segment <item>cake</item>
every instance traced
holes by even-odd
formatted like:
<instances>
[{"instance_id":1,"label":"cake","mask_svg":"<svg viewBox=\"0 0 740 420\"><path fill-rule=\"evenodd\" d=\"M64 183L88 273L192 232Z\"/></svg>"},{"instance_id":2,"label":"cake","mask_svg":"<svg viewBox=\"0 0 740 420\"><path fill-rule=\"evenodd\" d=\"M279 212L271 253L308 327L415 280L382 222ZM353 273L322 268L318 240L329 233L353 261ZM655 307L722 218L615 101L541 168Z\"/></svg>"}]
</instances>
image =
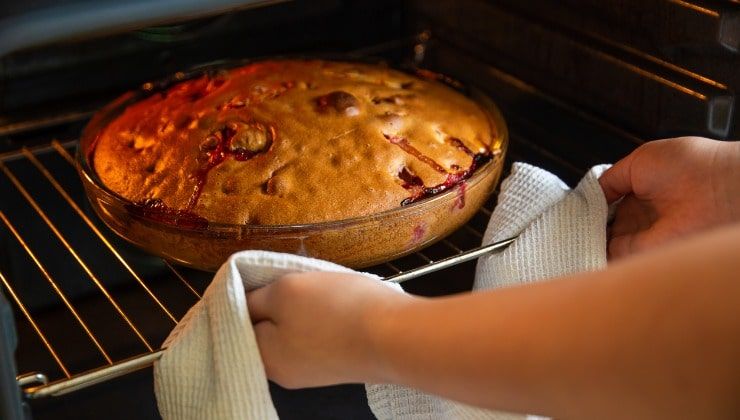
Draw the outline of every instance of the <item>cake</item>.
<instances>
[{"instance_id":1,"label":"cake","mask_svg":"<svg viewBox=\"0 0 740 420\"><path fill-rule=\"evenodd\" d=\"M128 107L101 132L93 152L93 168L107 188L141 206L173 217L191 215L216 223L274 225L311 223L352 218L379 212L410 203L445 190L466 179L495 153L490 119L479 105L447 86L380 66L324 61L264 61L182 82Z\"/></svg>"},{"instance_id":2,"label":"cake","mask_svg":"<svg viewBox=\"0 0 740 420\"><path fill-rule=\"evenodd\" d=\"M467 204L478 207L498 177L498 172L480 192L465 191L466 181L503 151L502 127L497 126L488 109L438 80L441 76L427 71L411 75L379 65L313 60L272 60L205 72L199 77L180 81L160 90L147 83L144 97L116 110L112 116L106 109L92 122L83 139L84 156L102 187L127 203L126 209L138 217L188 229L205 229L210 226L260 226L303 225L362 218L410 205L462 185L451 206L457 208L440 229L411 227L397 246L407 251L428 240L427 233L447 231L471 217L473 209L460 210ZM179 246L160 237L131 239L131 226L118 220L114 230L137 243L148 240L162 248ZM343 259L307 251L310 255L347 262ZM102 211L94 205L104 219L111 219L112 210ZM198 250L190 250L190 258L169 257L187 262ZM219 257L213 257L207 264L212 269ZM172 250L157 250L160 255Z\"/></svg>"}]
</instances>

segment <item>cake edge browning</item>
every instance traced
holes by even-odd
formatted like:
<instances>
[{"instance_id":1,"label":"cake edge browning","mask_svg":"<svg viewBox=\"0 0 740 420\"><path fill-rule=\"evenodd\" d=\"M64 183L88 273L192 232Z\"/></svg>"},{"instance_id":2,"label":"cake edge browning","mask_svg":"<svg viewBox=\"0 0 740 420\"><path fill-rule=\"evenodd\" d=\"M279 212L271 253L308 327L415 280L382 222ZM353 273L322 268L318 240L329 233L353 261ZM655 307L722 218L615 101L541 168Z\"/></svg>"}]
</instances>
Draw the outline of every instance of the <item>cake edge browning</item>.
<instances>
[{"instance_id":1,"label":"cake edge browning","mask_svg":"<svg viewBox=\"0 0 740 420\"><path fill-rule=\"evenodd\" d=\"M414 203L447 190L464 181L474 174L477 169L499 152L494 144L495 125L488 134L490 140L467 145L457 137L447 136L444 139L445 146L456 149L470 161L463 169L456 163L449 168L443 168L440 164L435 170L441 172L439 182L423 182L416 173L409 171L409 166L403 164L398 172L398 183L393 188L407 190L406 194L395 192L397 200L381 210L382 211ZM131 210L141 215L166 223L184 227L204 228L208 223L217 224L250 224L279 225L294 224L289 220L278 223L241 223L219 220L202 213L195 205L203 192L206 176L200 176L200 186L196 187L186 206L170 206L163 197L154 197L138 200L131 200L114 188L109 188L131 202ZM209 136L215 146L205 154L207 164L194 172L207 175L211 170L227 160L246 161L255 156L248 154L239 156L228 149L229 143L237 131L233 126L235 122L228 122ZM390 134L383 130L378 130L389 145L397 147L405 152L417 155L422 155L403 135ZM351 108L356 105L341 96L332 100L321 100L327 95L318 95L315 100L319 105L323 102L325 106L337 106L341 109ZM351 219L368 215L366 214L345 214L338 218L325 217L314 220L296 220L299 224ZM272 125L266 128L259 122L254 122L268 133L267 142L272 144L278 135ZM91 149L94 170L100 175L100 168L97 164L99 147ZM415 155L412 164L423 166L424 160ZM413 79L410 83L421 85L420 79ZM263 188L268 190L272 186L268 181ZM179 84L168 89L178 89ZM351 65L351 63L338 63L342 65ZM339 101L341 106L332 104ZM105 185L104 176L100 176ZM292 81L288 86L296 84ZM105 134L105 126L101 135ZM267 146L268 154L271 148ZM412 76L404 75L407 79ZM388 72L393 70L383 69Z\"/></svg>"}]
</instances>

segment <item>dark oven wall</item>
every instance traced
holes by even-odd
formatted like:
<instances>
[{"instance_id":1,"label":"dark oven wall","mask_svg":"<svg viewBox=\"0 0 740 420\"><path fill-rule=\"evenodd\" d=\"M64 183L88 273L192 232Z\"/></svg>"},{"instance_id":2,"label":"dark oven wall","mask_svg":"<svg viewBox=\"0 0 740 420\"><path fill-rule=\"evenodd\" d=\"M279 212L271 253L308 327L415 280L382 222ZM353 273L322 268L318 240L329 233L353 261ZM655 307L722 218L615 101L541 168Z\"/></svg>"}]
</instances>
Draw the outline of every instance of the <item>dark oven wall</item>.
<instances>
[{"instance_id":1,"label":"dark oven wall","mask_svg":"<svg viewBox=\"0 0 740 420\"><path fill-rule=\"evenodd\" d=\"M740 87L740 4L732 1L709 2L666 0L569 0L563 1L461 0L453 2L408 1L410 24L420 30L431 29L425 59L439 68L485 88L499 101L515 135L545 155L564 158L576 166L617 159L642 140L681 135L699 135L721 139L738 138L740 120L735 109L735 93ZM575 113L595 126L608 127L607 134L569 123ZM522 145L514 140L511 147L521 149Z\"/></svg>"},{"instance_id":2,"label":"dark oven wall","mask_svg":"<svg viewBox=\"0 0 740 420\"><path fill-rule=\"evenodd\" d=\"M57 138L66 135L70 140L79 134L82 123L62 128L60 122L78 121L116 96L147 81L158 79L188 68L217 60L348 51L399 38L401 34L401 8L399 2L388 0L361 2L342 0L297 1L277 2L266 6L181 22L172 22L119 34L93 37L18 51L0 58L0 152L16 149L19 144L30 145L35 139L26 132L27 127L43 125L37 122L47 120L54 126L51 132ZM40 135L38 141L48 141L48 136Z\"/></svg>"},{"instance_id":3,"label":"dark oven wall","mask_svg":"<svg viewBox=\"0 0 740 420\"><path fill-rule=\"evenodd\" d=\"M737 69L738 3L654 0L474 1L365 1L316 0L290 2L183 23L178 23L91 40L81 40L19 52L2 58L0 73L0 152L59 139L58 149L37 155L86 213L91 214L69 158L76 139L90 112L116 95L143 82L212 60L283 54L349 52L382 57L395 64L408 61L445 73L488 92L501 107L512 135L508 157L545 167L573 185L591 165L614 161L646 140L670 135L696 134L725 139L738 136L738 119L734 110L734 93L740 85ZM54 219L109 287L121 295L153 344L161 343L171 327L169 319L148 317L157 311L109 254L26 156L27 150L5 164L22 179ZM143 351L139 342L122 339L107 320L115 317L84 274L18 192L9 176L0 176L0 192L15 199L0 205L14 219L51 274L59 273L64 288L103 339L113 342L113 359L119 360ZM102 413L113 418L157 417L149 370L61 397L33 402L35 418L98 418ZM290 392L273 387L272 392L282 418L370 418L361 386ZM51 293L43 278L9 230L0 226L0 239L6 251L0 255L0 269L26 298L28 309L53 326L71 324L69 319L55 315L66 310ZM117 247L174 307L179 318L195 300L177 281L162 264L113 240ZM21 372L40 370L61 378L33 332L16 310L18 333L17 365ZM79 371L98 366L97 354L78 351L87 341L81 330L48 327L52 341L67 349L61 356ZM447 272L409 283L409 290L423 294L438 294L469 287L474 266L472 262L456 277ZM206 273L188 273L204 288L211 276ZM475 228L484 230L488 217L474 218ZM436 259L433 246L424 251Z\"/></svg>"}]
</instances>

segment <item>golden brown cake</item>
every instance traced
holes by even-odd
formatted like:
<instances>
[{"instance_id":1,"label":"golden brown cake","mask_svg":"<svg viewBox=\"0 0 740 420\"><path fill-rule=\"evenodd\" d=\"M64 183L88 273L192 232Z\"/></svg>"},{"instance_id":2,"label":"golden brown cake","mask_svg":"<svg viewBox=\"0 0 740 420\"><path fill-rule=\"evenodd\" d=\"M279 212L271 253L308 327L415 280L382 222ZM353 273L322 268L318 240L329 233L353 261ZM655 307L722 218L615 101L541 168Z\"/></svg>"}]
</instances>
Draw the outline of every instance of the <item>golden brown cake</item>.
<instances>
[{"instance_id":1,"label":"golden brown cake","mask_svg":"<svg viewBox=\"0 0 740 420\"><path fill-rule=\"evenodd\" d=\"M136 204L148 215L179 223L215 222L233 224L287 225L347 219L395 208L447 190L464 181L498 152L497 133L488 114L475 102L439 82L372 65L324 61L280 60L260 62L184 81L129 106L98 134L91 158L93 167L105 187Z\"/></svg>"},{"instance_id":2,"label":"golden brown cake","mask_svg":"<svg viewBox=\"0 0 740 420\"><path fill-rule=\"evenodd\" d=\"M78 155L80 176L94 210L113 231L149 252L197 268L214 270L233 253L247 248L280 251L321 258L358 268L397 258L421 248L451 233L476 213L501 175L507 128L495 106L485 96L474 92L474 101L435 80L443 76L423 72L417 77L380 66L312 60L273 60L225 70L210 70L201 77L180 82L162 90L152 83L111 103L94 116L83 134Z\"/></svg>"}]
</instances>

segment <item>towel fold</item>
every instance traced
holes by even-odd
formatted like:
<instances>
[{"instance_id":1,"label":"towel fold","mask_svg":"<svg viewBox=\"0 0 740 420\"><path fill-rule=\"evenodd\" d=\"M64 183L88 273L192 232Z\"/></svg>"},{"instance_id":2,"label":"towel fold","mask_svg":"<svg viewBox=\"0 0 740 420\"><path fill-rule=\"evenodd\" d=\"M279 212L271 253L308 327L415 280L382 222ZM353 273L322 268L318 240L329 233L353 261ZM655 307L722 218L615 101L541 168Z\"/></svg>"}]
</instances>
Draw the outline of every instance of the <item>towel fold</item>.
<instances>
[{"instance_id":1,"label":"towel fold","mask_svg":"<svg viewBox=\"0 0 740 420\"><path fill-rule=\"evenodd\" d=\"M266 420L278 418L269 393L268 384L247 307L245 292L261 287L288 273L315 271L356 273L352 270L326 261L287 254L263 251L244 251L235 254L220 268L199 302L190 309L161 346L167 349L154 367L155 392L160 413L164 419L223 419ZM377 275L358 273L379 280ZM388 284L401 292L400 286Z\"/></svg>"},{"instance_id":2,"label":"towel fold","mask_svg":"<svg viewBox=\"0 0 740 420\"><path fill-rule=\"evenodd\" d=\"M606 227L608 207L597 180L609 165L602 165L592 168L573 191L566 184L549 172L527 164L515 163L510 175L502 184L497 205L492 215L483 238L484 245L518 235L516 241L502 252L482 257L478 262L473 290L490 289L538 281L566 274L598 269L606 266ZM532 420L535 416L519 415L477 408L395 385L367 385L368 402L373 412L380 420L424 420L428 419L493 420L528 418Z\"/></svg>"},{"instance_id":3,"label":"towel fold","mask_svg":"<svg viewBox=\"0 0 740 420\"><path fill-rule=\"evenodd\" d=\"M352 273L350 269L328 262L299 256L262 251L245 251L233 255L219 270L200 301L190 309L163 344L166 350L154 367L155 389L160 413L164 419L275 419L277 415L270 397L267 381L247 309L245 292L263 286L289 272L322 271ZM570 273L601 268L606 264L606 230L607 206L597 180L607 166L594 167L573 192L553 174L526 164L514 164L511 175L503 182L499 201L484 236L484 244L519 234L518 238L506 251L479 259L474 289L486 289L530 282ZM380 419L503 419L524 417L519 415L479 409L396 385L366 385L368 400L372 412ZM361 273L378 280L373 274Z\"/></svg>"}]
</instances>

